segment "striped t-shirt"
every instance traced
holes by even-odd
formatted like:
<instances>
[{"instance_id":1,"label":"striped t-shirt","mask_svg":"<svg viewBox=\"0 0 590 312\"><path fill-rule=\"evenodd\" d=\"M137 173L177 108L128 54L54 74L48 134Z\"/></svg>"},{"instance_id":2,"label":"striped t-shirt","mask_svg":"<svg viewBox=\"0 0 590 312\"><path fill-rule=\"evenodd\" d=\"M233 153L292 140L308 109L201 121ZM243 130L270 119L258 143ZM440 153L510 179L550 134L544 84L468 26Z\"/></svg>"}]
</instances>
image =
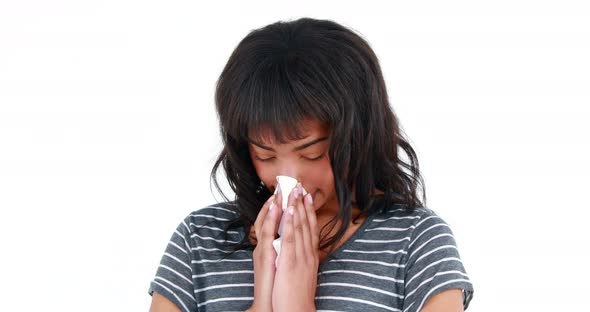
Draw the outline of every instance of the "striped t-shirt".
<instances>
[{"instance_id":1,"label":"striped t-shirt","mask_svg":"<svg viewBox=\"0 0 590 312\"><path fill-rule=\"evenodd\" d=\"M467 309L474 290L461 260L453 234L448 224L429 208L418 208L412 211L395 206L368 216L353 235L324 261L319 265L315 302L317 311L387 311L418 312L430 297L445 290L455 288L463 289L463 306ZM211 205L193 212L180 223L172 235L148 292L150 296L155 291L166 297L183 311L244 311L252 305L254 286L253 254L251 250L240 250L223 259L231 249L228 243L240 241L246 234L243 227L238 230L230 230L225 242L223 234L224 223L237 216L234 202Z\"/></svg>"}]
</instances>

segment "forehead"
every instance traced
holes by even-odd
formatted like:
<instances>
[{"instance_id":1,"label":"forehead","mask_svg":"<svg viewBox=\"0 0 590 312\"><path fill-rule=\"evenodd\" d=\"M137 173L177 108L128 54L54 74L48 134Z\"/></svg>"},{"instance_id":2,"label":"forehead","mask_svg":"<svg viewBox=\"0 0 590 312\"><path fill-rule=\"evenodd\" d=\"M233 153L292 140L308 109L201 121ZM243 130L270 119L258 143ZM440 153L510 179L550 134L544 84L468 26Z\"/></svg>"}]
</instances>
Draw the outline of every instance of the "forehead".
<instances>
[{"instance_id":1,"label":"forehead","mask_svg":"<svg viewBox=\"0 0 590 312\"><path fill-rule=\"evenodd\" d=\"M263 126L256 129L250 129L248 132L248 138L253 141L267 145L282 144L288 144L292 142L296 142L308 138L316 138L330 135L328 126L322 124L316 120L312 119L306 119L298 124L296 127L290 127L284 126L279 129L276 129L270 126ZM278 134L280 137L276 138Z\"/></svg>"}]
</instances>

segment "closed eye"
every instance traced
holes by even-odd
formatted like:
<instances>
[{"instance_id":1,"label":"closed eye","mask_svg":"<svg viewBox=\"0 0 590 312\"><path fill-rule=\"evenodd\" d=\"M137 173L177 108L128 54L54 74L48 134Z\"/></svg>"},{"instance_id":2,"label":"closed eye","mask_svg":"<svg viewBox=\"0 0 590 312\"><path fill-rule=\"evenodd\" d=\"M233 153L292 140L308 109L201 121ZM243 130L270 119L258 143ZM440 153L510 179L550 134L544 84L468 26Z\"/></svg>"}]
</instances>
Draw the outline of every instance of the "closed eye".
<instances>
[{"instance_id":1,"label":"closed eye","mask_svg":"<svg viewBox=\"0 0 590 312\"><path fill-rule=\"evenodd\" d=\"M305 158L304 156L304 158L308 160L313 161L321 159L325 154L326 153L323 153L317 157L309 159L310 158Z\"/></svg>"},{"instance_id":2,"label":"closed eye","mask_svg":"<svg viewBox=\"0 0 590 312\"><path fill-rule=\"evenodd\" d=\"M303 158L310 161L315 161L320 159L326 154L324 153L319 156L314 158L301 157ZM257 156L255 156L255 158L256 160L264 162L273 160L276 157L265 158L267 159L262 159Z\"/></svg>"},{"instance_id":3,"label":"closed eye","mask_svg":"<svg viewBox=\"0 0 590 312\"><path fill-rule=\"evenodd\" d=\"M259 161L263 161L263 162L272 160L274 157L271 157L266 159L262 159L257 156L255 156L255 159Z\"/></svg>"}]
</instances>

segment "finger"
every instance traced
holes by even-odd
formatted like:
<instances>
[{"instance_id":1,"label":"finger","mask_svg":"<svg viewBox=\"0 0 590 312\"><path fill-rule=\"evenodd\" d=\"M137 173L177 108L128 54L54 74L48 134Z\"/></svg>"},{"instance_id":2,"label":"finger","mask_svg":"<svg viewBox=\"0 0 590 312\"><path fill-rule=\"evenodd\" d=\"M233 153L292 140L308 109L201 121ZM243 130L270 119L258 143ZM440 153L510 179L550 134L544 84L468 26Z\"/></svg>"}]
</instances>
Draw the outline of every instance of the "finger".
<instances>
[{"instance_id":1,"label":"finger","mask_svg":"<svg viewBox=\"0 0 590 312\"><path fill-rule=\"evenodd\" d=\"M255 223L255 225L261 225L263 222L270 207L271 202L274 200L275 196L276 195L271 195L263 205L260 210L257 216Z\"/></svg>"},{"instance_id":2,"label":"finger","mask_svg":"<svg viewBox=\"0 0 590 312\"><path fill-rule=\"evenodd\" d=\"M282 241L281 252L279 256L279 266L287 265L287 268L293 260L295 256L295 240L293 228L293 221L294 207L290 206L285 213L284 217L282 233Z\"/></svg>"},{"instance_id":3,"label":"finger","mask_svg":"<svg viewBox=\"0 0 590 312\"><path fill-rule=\"evenodd\" d=\"M271 201L269 209L261 229L263 239L263 243L268 246L272 246L272 241L276 238L278 223L282 214L281 209L277 207L274 201Z\"/></svg>"},{"instance_id":4,"label":"finger","mask_svg":"<svg viewBox=\"0 0 590 312\"><path fill-rule=\"evenodd\" d=\"M279 184L277 184L276 191L275 200L275 204L276 202L277 206L281 208L282 211L283 206L282 201L283 203L283 193Z\"/></svg>"},{"instance_id":5,"label":"finger","mask_svg":"<svg viewBox=\"0 0 590 312\"><path fill-rule=\"evenodd\" d=\"M296 242L297 250L296 255L305 257L313 255L313 252L311 240L311 236L309 224L307 218L307 213L303 201L304 197L302 193L302 187L299 182L297 186L299 195L296 201L296 219L294 223L295 227L296 235Z\"/></svg>"},{"instance_id":6,"label":"finger","mask_svg":"<svg viewBox=\"0 0 590 312\"><path fill-rule=\"evenodd\" d=\"M277 184L276 191L275 199L274 200L277 207L279 207L281 217L279 220L279 224L277 227L277 233L281 226L281 218L282 218L284 213L283 206L283 196L282 191L279 184Z\"/></svg>"},{"instance_id":7,"label":"finger","mask_svg":"<svg viewBox=\"0 0 590 312\"><path fill-rule=\"evenodd\" d=\"M260 233L261 233L261 230L262 224L266 217L268 213L270 206L271 202L273 201L275 196L273 195L264 203L258 214L254 224L255 234ZM255 239L258 240L258 238Z\"/></svg>"},{"instance_id":8,"label":"finger","mask_svg":"<svg viewBox=\"0 0 590 312\"><path fill-rule=\"evenodd\" d=\"M307 213L308 222L310 227L311 241L314 252L318 252L319 246L319 231L316 214L315 207L313 203L313 199L310 193L305 196L305 200L304 200Z\"/></svg>"},{"instance_id":9,"label":"finger","mask_svg":"<svg viewBox=\"0 0 590 312\"><path fill-rule=\"evenodd\" d=\"M266 212L263 220L261 217L261 228L257 233L258 241L257 246L254 250L253 260L254 270L254 296L256 305L264 306L268 306L273 303L267 298L271 298L275 275L276 270L275 263L277 255L272 245L272 241L270 237L274 238L273 232L268 230L276 221L276 214L279 209L275 207L274 198L264 205Z\"/></svg>"},{"instance_id":10,"label":"finger","mask_svg":"<svg viewBox=\"0 0 590 312\"><path fill-rule=\"evenodd\" d=\"M289 194L287 203L287 207L294 206L295 206L295 196L297 192L297 188L295 187L294 187Z\"/></svg>"},{"instance_id":11,"label":"finger","mask_svg":"<svg viewBox=\"0 0 590 312\"><path fill-rule=\"evenodd\" d=\"M294 213L292 217L293 221L294 250L295 250L294 254L296 260L304 259L305 255L303 236L303 232L300 215L302 214L301 207L298 205L302 196L298 196L297 199L294 199L294 206L293 206Z\"/></svg>"},{"instance_id":12,"label":"finger","mask_svg":"<svg viewBox=\"0 0 590 312\"><path fill-rule=\"evenodd\" d=\"M273 240L276 238L281 218L282 218L284 213L280 207L275 203L271 204L272 209L270 213L273 220L271 224L272 224L272 226L268 225L272 230L273 236Z\"/></svg>"},{"instance_id":13,"label":"finger","mask_svg":"<svg viewBox=\"0 0 590 312\"><path fill-rule=\"evenodd\" d=\"M296 197L300 194L299 190L296 185L295 187L293 187L288 196L287 205L287 207L296 207ZM294 214L294 218L296 215L297 214Z\"/></svg>"}]
</instances>

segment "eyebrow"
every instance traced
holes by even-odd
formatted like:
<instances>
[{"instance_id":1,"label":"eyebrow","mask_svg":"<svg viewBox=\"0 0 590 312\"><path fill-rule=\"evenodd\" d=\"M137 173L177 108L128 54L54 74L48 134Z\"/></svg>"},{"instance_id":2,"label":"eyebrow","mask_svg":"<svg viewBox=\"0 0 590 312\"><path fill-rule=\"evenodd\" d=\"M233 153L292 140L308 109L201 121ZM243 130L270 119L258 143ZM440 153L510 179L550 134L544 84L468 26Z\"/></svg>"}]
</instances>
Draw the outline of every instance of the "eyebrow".
<instances>
[{"instance_id":1,"label":"eyebrow","mask_svg":"<svg viewBox=\"0 0 590 312\"><path fill-rule=\"evenodd\" d=\"M293 148L293 152L302 150L306 148L322 141L324 141L328 139L328 137L321 137L297 147ZM249 138L247 138L248 141L253 144L263 149L271 151L276 152L273 148L266 146L254 141Z\"/></svg>"}]
</instances>

